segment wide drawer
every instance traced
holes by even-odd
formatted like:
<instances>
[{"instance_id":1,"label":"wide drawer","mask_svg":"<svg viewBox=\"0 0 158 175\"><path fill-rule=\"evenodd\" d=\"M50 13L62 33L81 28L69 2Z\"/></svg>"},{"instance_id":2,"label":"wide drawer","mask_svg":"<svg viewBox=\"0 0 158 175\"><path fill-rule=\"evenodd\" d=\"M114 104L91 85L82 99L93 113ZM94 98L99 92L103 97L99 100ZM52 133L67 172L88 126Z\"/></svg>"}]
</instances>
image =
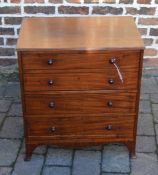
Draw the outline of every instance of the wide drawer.
<instances>
[{"instance_id":1,"label":"wide drawer","mask_svg":"<svg viewBox=\"0 0 158 175\"><path fill-rule=\"evenodd\" d=\"M136 94L134 93L116 93L118 92L112 93L86 93L82 92L78 93L73 93L72 92L65 94L67 93L48 95L26 95L25 98L25 113L28 114L38 114L36 115L43 114L68 114L89 113L114 113L123 112L121 113L128 112L133 113L135 112L135 108Z\"/></svg>"},{"instance_id":2,"label":"wide drawer","mask_svg":"<svg viewBox=\"0 0 158 175\"><path fill-rule=\"evenodd\" d=\"M106 67L110 68L114 68L114 65L110 63L110 59L115 58L116 60L116 64L120 67L122 68L127 67L125 68L139 67L139 63L140 53L139 51L107 51L106 53L98 54L83 53L81 54L56 54L48 52L43 53L35 52L26 52L22 53L22 58L23 68L25 72L27 69L31 69L35 70L40 69L44 70L45 69L53 70L64 69L103 69Z\"/></svg>"},{"instance_id":3,"label":"wide drawer","mask_svg":"<svg viewBox=\"0 0 158 175\"><path fill-rule=\"evenodd\" d=\"M123 82L121 81L117 72L117 70L113 69L104 69L106 70L96 72L92 72L89 70L91 72L87 73L83 73L78 72L74 73L66 73L58 74L60 73L40 74L25 74L24 77L24 90L27 91L41 91L62 90L90 90L88 89L95 90L102 90L107 89L105 90L122 89L136 89L137 87L138 79L136 78L138 74L138 71L134 69L129 69L122 70Z\"/></svg>"},{"instance_id":4,"label":"wide drawer","mask_svg":"<svg viewBox=\"0 0 158 175\"><path fill-rule=\"evenodd\" d=\"M120 115L114 116L107 115L105 116L96 116L86 117L84 114L83 116L73 117L75 116L64 117L60 117L60 118L56 117L50 118L52 117L46 117L44 116L39 118L37 117L30 117L26 118L26 122L28 127L27 130L27 135L30 136L58 136L56 135L63 136L87 136L89 135L94 136L98 136L105 135L113 137L132 137L133 135L134 121L135 116L118 116Z\"/></svg>"}]
</instances>

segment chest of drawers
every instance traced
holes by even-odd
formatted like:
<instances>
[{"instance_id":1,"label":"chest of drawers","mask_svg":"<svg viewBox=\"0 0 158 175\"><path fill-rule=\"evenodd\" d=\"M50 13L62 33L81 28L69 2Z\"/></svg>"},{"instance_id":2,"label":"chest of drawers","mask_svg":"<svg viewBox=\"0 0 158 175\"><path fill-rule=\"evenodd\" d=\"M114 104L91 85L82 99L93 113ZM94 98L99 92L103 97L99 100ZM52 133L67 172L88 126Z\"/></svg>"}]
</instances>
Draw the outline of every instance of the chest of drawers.
<instances>
[{"instance_id":1,"label":"chest of drawers","mask_svg":"<svg viewBox=\"0 0 158 175\"><path fill-rule=\"evenodd\" d=\"M108 143L109 142L124 142L127 146L131 154L135 156L136 131L139 102L140 81L144 46L133 20L131 17L64 17L58 18L26 18L23 20L17 45L19 69L23 107L23 113L25 134L26 152L26 159L30 158L33 151L36 146L44 144L48 144L74 148Z\"/></svg>"}]
</instances>

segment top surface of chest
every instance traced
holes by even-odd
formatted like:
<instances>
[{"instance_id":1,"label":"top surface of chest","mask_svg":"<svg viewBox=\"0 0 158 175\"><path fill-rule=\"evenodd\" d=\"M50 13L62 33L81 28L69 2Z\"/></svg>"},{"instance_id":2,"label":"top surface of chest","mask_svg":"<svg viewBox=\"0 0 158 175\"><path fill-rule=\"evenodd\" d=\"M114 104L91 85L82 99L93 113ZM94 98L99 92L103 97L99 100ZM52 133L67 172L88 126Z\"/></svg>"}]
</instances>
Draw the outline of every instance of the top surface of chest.
<instances>
[{"instance_id":1,"label":"top surface of chest","mask_svg":"<svg viewBox=\"0 0 158 175\"><path fill-rule=\"evenodd\" d=\"M132 17L121 17L117 16L113 17L109 16L109 17L62 17L43 18L45 17L35 18L26 18L23 20L19 39L18 38L17 50L21 51L42 50L61 51L59 50L66 51L87 51L91 52L112 49L143 49L144 46Z\"/></svg>"}]
</instances>

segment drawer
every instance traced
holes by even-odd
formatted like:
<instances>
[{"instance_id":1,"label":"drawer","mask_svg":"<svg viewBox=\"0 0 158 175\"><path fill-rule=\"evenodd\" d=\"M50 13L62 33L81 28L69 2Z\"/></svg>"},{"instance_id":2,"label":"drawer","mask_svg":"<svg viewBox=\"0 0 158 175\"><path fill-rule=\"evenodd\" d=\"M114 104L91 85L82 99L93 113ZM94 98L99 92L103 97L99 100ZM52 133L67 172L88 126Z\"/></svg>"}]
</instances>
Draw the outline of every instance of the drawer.
<instances>
[{"instance_id":1,"label":"drawer","mask_svg":"<svg viewBox=\"0 0 158 175\"><path fill-rule=\"evenodd\" d=\"M70 92L68 93L57 94L49 95L26 95L25 98L25 110L26 114L57 114L65 114L92 113L115 113L122 112L122 113L126 112L135 113L135 108L136 94L134 93L99 93L83 93L85 92L75 93Z\"/></svg>"},{"instance_id":2,"label":"drawer","mask_svg":"<svg viewBox=\"0 0 158 175\"><path fill-rule=\"evenodd\" d=\"M110 68L114 68L114 65L109 62L112 58L116 58L116 62L121 68L125 67L127 68L138 67L139 65L140 52L138 51L107 51L106 53L102 54L92 54L88 53L84 54L85 53L79 54L58 54L46 52L41 53L31 52L25 52L22 54L22 58L23 68L25 71L31 69L35 70L39 69L42 70L47 69L51 70L66 69L103 69L106 67Z\"/></svg>"},{"instance_id":3,"label":"drawer","mask_svg":"<svg viewBox=\"0 0 158 175\"><path fill-rule=\"evenodd\" d=\"M26 118L26 122L28 127L27 130L27 135L30 136L58 136L56 135L63 136L89 136L87 135L95 136L99 136L103 135L113 137L132 137L133 135L134 119L135 116L119 116L121 115L113 116L108 115L104 116L97 116L87 117L84 115L76 117L72 116L66 117L59 117L61 118L56 117L50 118L51 117L46 117L44 116L40 118L36 117L30 117Z\"/></svg>"},{"instance_id":4,"label":"drawer","mask_svg":"<svg viewBox=\"0 0 158 175\"><path fill-rule=\"evenodd\" d=\"M137 70L133 69L127 70L129 69L122 70L123 80L124 78L123 84L119 78L117 71L114 69L105 69L105 70L98 72L80 73L78 72L74 73L54 74L56 73L44 74L25 74L24 77L24 90L27 91L41 91L62 90L90 90L88 89L95 90L100 90L127 89L136 89L137 87L137 83L138 79L136 78L138 74Z\"/></svg>"}]
</instances>

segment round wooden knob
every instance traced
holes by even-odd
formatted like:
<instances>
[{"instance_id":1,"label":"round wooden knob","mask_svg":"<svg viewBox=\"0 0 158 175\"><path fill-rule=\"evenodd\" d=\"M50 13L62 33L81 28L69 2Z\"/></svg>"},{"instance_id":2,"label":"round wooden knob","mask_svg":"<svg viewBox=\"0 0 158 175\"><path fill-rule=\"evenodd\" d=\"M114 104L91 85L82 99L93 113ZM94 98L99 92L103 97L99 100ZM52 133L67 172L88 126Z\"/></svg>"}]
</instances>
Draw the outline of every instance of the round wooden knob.
<instances>
[{"instance_id":1,"label":"round wooden knob","mask_svg":"<svg viewBox=\"0 0 158 175\"><path fill-rule=\"evenodd\" d=\"M54 81L52 80L48 80L48 85L53 85Z\"/></svg>"},{"instance_id":2,"label":"round wooden knob","mask_svg":"<svg viewBox=\"0 0 158 175\"><path fill-rule=\"evenodd\" d=\"M114 84L114 80L113 79L109 79L108 82L110 84Z\"/></svg>"},{"instance_id":3,"label":"round wooden knob","mask_svg":"<svg viewBox=\"0 0 158 175\"><path fill-rule=\"evenodd\" d=\"M116 62L116 58L110 58L109 62L110 64L114 64Z\"/></svg>"},{"instance_id":4,"label":"round wooden knob","mask_svg":"<svg viewBox=\"0 0 158 175\"><path fill-rule=\"evenodd\" d=\"M53 59L49 59L48 61L48 65L52 65L54 61Z\"/></svg>"},{"instance_id":5,"label":"round wooden knob","mask_svg":"<svg viewBox=\"0 0 158 175\"><path fill-rule=\"evenodd\" d=\"M56 131L56 127L54 126L52 127L51 128L51 132L55 132Z\"/></svg>"},{"instance_id":6,"label":"round wooden knob","mask_svg":"<svg viewBox=\"0 0 158 175\"><path fill-rule=\"evenodd\" d=\"M106 126L107 131L108 130L112 130L112 128L113 128L111 124L110 124Z\"/></svg>"},{"instance_id":7,"label":"round wooden knob","mask_svg":"<svg viewBox=\"0 0 158 175\"><path fill-rule=\"evenodd\" d=\"M55 107L55 103L54 102L50 102L49 105L50 108L54 108Z\"/></svg>"},{"instance_id":8,"label":"round wooden knob","mask_svg":"<svg viewBox=\"0 0 158 175\"><path fill-rule=\"evenodd\" d=\"M112 107L113 105L112 101L108 101L107 103L108 107Z\"/></svg>"}]
</instances>

